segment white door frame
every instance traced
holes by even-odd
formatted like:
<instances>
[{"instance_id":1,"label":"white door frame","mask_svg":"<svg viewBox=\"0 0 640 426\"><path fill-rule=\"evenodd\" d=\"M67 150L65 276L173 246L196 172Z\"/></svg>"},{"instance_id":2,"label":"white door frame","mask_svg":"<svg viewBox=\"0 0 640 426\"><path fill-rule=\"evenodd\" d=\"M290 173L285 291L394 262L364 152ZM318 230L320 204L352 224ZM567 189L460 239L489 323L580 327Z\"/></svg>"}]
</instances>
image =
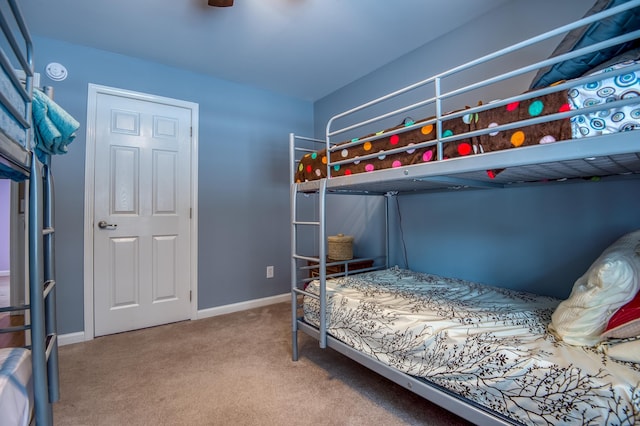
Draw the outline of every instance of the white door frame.
<instances>
[{"instance_id":1,"label":"white door frame","mask_svg":"<svg viewBox=\"0 0 640 426\"><path fill-rule=\"evenodd\" d=\"M24 198L20 200L19 193L19 183L12 181L10 185L10 212L9 216L10 228L10 267L9 271L10 275L10 305L14 306L26 304L28 301L25 297L28 292L28 280L24 278L28 276L28 247L26 235L26 224L25 219L27 214L25 210L26 204ZM24 194L28 189L27 182L22 183ZM12 316L19 313L12 312Z\"/></svg>"},{"instance_id":2,"label":"white door frame","mask_svg":"<svg viewBox=\"0 0 640 426\"><path fill-rule=\"evenodd\" d=\"M88 87L85 169L84 240L84 340L92 340L94 336L94 268L93 264L94 254L93 226L94 208L94 178L96 131L95 132L97 96L101 94L124 97L176 106L192 110L191 163L191 216L190 229L191 235L190 260L191 320L197 319L198 282L197 277L198 241L197 237L198 219L198 136L199 105L196 103L121 89L92 84L90 83Z\"/></svg>"}]
</instances>

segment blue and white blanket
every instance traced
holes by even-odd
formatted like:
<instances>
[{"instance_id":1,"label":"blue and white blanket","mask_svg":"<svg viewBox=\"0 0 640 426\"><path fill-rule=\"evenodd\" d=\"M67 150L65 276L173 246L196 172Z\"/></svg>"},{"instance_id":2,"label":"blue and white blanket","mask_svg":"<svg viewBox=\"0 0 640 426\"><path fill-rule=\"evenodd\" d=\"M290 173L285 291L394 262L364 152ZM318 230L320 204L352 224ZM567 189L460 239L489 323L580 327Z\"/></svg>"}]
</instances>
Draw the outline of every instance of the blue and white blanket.
<instances>
[{"instance_id":1,"label":"blue and white blanket","mask_svg":"<svg viewBox=\"0 0 640 426\"><path fill-rule=\"evenodd\" d=\"M423 378L487 408L526 425L578 424L583 425L640 425L640 364L618 361L593 348L571 346L557 339L546 330L552 314L560 301L553 298L449 278L392 268L387 270L358 274L327 281L327 330L330 335L381 362L410 375ZM305 296L304 317L306 322L319 326L319 300ZM309 293L319 294L317 281L311 281L306 289Z\"/></svg>"}]
</instances>

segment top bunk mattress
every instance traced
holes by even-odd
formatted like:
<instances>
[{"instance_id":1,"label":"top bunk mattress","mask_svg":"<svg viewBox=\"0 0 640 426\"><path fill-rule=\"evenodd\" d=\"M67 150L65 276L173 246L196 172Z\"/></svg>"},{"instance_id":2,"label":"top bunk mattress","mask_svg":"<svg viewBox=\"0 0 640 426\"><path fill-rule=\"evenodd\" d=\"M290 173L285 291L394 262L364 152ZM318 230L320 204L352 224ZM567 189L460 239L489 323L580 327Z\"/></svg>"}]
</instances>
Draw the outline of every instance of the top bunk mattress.
<instances>
[{"instance_id":1,"label":"top bunk mattress","mask_svg":"<svg viewBox=\"0 0 640 426\"><path fill-rule=\"evenodd\" d=\"M484 285L462 280L392 268L387 270L364 273L327 281L327 332L339 340L377 360L410 375L422 378L493 411L524 424L579 424L640 424L640 365L613 359L593 348L572 346L556 339L547 329L552 314L560 301L553 298ZM319 299L304 296L304 320L317 327L319 323ZM311 282L306 289L310 293L319 294L317 280Z\"/></svg>"}]
</instances>

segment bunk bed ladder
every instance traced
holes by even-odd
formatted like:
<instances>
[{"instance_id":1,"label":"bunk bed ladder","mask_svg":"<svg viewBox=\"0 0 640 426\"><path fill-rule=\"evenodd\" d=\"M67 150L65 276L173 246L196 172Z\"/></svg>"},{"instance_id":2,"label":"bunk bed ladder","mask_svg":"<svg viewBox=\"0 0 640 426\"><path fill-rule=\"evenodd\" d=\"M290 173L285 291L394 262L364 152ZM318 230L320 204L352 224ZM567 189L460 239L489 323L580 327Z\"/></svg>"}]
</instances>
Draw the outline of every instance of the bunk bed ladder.
<instances>
[{"instance_id":1,"label":"bunk bed ladder","mask_svg":"<svg viewBox=\"0 0 640 426\"><path fill-rule=\"evenodd\" d=\"M43 236L44 242L43 255L44 271L45 293L45 326L47 338L47 369L49 401L52 403L59 400L58 342L57 329L56 294L55 267L55 256L54 237L55 233L54 224L54 189L53 176L51 171L50 162L51 157L47 155L47 160L44 167L43 181L45 186L43 194Z\"/></svg>"},{"instance_id":2,"label":"bunk bed ladder","mask_svg":"<svg viewBox=\"0 0 640 426\"><path fill-rule=\"evenodd\" d=\"M58 350L55 299L54 256L53 199L53 185L50 167L50 157L46 157L44 165L32 153L31 174L29 185L29 266L31 318L31 338L35 408L35 420L37 425L53 425L53 411L52 404L59 399Z\"/></svg>"},{"instance_id":3,"label":"bunk bed ladder","mask_svg":"<svg viewBox=\"0 0 640 426\"><path fill-rule=\"evenodd\" d=\"M298 361L297 320L298 296L302 295L319 299L320 311L319 343L321 348L327 348L326 321L326 196L327 187L325 178L320 183L319 189L315 194L318 198L318 221L303 221L298 218L299 211L297 199L298 185L292 182L290 188L291 244L292 251L291 256L292 322L292 360ZM318 270L318 279L321 283L319 296L305 291L298 287L299 282L298 275L302 269L298 266L298 261L310 261L316 263ZM305 256L299 253L298 246L298 230L299 226L310 226L318 228L318 257ZM290 133L290 157L293 165L295 158L295 139L313 140L308 138L303 138ZM294 182L292 173L289 181ZM290 171L294 170L292 165Z\"/></svg>"},{"instance_id":4,"label":"bunk bed ladder","mask_svg":"<svg viewBox=\"0 0 640 426\"><path fill-rule=\"evenodd\" d=\"M58 340L56 318L56 290L54 248L54 193L53 176L51 172L51 155L43 154L42 163L36 154L32 152L31 165L31 173L29 181L29 292L31 307L31 340L33 363L33 377L36 425L53 425L53 403L60 399L60 386L58 370ZM44 94L53 98L53 87L44 87Z\"/></svg>"}]
</instances>

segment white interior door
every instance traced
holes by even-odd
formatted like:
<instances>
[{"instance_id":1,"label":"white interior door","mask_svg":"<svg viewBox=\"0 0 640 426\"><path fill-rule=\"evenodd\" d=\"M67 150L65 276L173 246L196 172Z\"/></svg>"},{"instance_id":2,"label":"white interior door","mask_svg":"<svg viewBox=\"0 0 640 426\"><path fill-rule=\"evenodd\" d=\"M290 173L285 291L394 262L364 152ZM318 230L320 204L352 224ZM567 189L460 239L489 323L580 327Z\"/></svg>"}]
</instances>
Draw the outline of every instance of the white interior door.
<instances>
[{"instance_id":1,"label":"white interior door","mask_svg":"<svg viewBox=\"0 0 640 426\"><path fill-rule=\"evenodd\" d=\"M190 225L191 135L192 111L184 107L99 92L96 99L95 150L95 186L93 227L94 237L94 329L97 336L174 322L190 318Z\"/></svg>"}]
</instances>

